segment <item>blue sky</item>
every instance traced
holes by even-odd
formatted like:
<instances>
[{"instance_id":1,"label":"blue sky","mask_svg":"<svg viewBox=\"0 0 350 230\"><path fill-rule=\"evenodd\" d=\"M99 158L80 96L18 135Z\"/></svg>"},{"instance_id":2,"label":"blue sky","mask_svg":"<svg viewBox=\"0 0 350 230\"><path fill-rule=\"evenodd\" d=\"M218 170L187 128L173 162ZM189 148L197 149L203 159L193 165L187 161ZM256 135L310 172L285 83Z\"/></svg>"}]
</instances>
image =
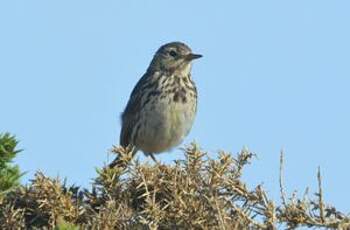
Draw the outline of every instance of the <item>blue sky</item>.
<instances>
[{"instance_id":1,"label":"blue sky","mask_svg":"<svg viewBox=\"0 0 350 230\"><path fill-rule=\"evenodd\" d=\"M349 105L350 63L349 1L207 1L119 1L17 1L0 1L0 96L1 100L0 117L0 132L9 131L17 135L24 150L15 162L27 173L22 182L27 182L38 169L51 176L67 177L70 183L88 186L95 174L95 167L99 167L112 158L107 153L113 144L117 144L120 129L119 116L125 106L132 88L144 72L157 48L164 43L172 41L183 41L190 45L195 52L203 54L203 58L193 64L193 77L199 90L199 104L197 118L191 133L184 142L188 144L194 139L213 157L218 150L226 150L236 154L244 145L259 156L246 170L245 177L251 187L262 182L272 198L279 199L278 184L279 153L282 148L285 152L285 180L287 193L298 189L300 195L307 186L314 192L317 184L316 171L319 165L322 169L325 199L345 212L350 212L350 208L346 202L350 189L348 172L350 159L350 109ZM164 163L183 157L179 149L157 156Z\"/></svg>"}]
</instances>

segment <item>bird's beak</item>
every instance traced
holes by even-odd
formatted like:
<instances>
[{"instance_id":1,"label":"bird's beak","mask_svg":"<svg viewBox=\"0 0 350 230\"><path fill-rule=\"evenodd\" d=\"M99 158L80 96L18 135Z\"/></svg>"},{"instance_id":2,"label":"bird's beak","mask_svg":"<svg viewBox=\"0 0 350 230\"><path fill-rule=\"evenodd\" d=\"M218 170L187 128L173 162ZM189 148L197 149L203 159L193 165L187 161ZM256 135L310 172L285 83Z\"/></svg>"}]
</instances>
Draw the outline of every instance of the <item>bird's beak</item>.
<instances>
[{"instance_id":1,"label":"bird's beak","mask_svg":"<svg viewBox=\"0 0 350 230\"><path fill-rule=\"evenodd\" d=\"M195 59L201 58L203 56L199 54L195 54L191 53L185 56L185 58L186 60L191 61Z\"/></svg>"}]
</instances>

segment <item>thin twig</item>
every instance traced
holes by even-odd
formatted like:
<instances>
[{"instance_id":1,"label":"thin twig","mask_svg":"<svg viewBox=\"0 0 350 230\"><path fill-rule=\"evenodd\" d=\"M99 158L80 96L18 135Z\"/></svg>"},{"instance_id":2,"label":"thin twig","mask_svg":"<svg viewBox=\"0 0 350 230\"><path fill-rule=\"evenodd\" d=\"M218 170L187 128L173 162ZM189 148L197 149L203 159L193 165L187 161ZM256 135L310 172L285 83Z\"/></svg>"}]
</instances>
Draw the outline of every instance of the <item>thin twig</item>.
<instances>
[{"instance_id":1,"label":"thin twig","mask_svg":"<svg viewBox=\"0 0 350 230\"><path fill-rule=\"evenodd\" d=\"M284 190L283 176L284 162L284 154L283 150L281 150L280 155L280 168L279 177L280 193L282 201L282 203L286 208L286 204L287 204L285 196L286 196Z\"/></svg>"},{"instance_id":2,"label":"thin twig","mask_svg":"<svg viewBox=\"0 0 350 230\"><path fill-rule=\"evenodd\" d=\"M325 221L324 214L324 210L323 195L321 179L320 165L318 168L317 178L318 178L319 195L319 202L320 216L321 222L324 223Z\"/></svg>"},{"instance_id":3,"label":"thin twig","mask_svg":"<svg viewBox=\"0 0 350 230\"><path fill-rule=\"evenodd\" d=\"M215 206L217 210L219 218L219 219L221 226L220 224L220 228L224 230L226 229L225 226L225 222L221 212L221 210L218 204L218 199L216 195L215 200Z\"/></svg>"}]
</instances>

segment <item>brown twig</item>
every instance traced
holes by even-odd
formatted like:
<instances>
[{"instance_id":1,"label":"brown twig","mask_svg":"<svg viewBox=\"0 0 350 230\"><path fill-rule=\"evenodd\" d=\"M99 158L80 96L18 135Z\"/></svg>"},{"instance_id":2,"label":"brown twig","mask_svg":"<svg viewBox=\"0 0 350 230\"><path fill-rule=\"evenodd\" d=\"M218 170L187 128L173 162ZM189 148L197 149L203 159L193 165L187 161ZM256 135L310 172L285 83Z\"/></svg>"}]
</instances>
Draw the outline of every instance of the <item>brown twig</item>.
<instances>
[{"instance_id":1,"label":"brown twig","mask_svg":"<svg viewBox=\"0 0 350 230\"><path fill-rule=\"evenodd\" d=\"M317 178L318 180L318 186L319 192L318 197L319 195L319 201L320 217L322 223L326 222L325 221L324 212L324 210L323 195L321 179L322 179L321 176L320 165L318 168Z\"/></svg>"},{"instance_id":2,"label":"brown twig","mask_svg":"<svg viewBox=\"0 0 350 230\"><path fill-rule=\"evenodd\" d=\"M282 202L282 203L286 208L287 201L286 203L286 198L284 197L286 197L284 189L283 177L284 161L284 154L283 150L281 150L280 155L280 160L279 177L280 193L281 198Z\"/></svg>"}]
</instances>

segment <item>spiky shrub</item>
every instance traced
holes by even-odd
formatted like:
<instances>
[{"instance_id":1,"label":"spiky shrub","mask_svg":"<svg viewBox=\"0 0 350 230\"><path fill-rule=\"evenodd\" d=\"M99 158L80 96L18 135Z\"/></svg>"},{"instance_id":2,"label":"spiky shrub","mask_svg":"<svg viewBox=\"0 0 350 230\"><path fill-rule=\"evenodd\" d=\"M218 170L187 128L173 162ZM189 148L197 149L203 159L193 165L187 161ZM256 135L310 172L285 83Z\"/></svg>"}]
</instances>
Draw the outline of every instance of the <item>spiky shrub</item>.
<instances>
[{"instance_id":1,"label":"spiky shrub","mask_svg":"<svg viewBox=\"0 0 350 230\"><path fill-rule=\"evenodd\" d=\"M0 210L3 214L0 220L1 229L46 229L187 229L275 229L280 225L291 229L299 226L320 227L326 227L336 229L348 229L350 222L349 217L324 204L320 188L315 200L299 199L294 195L289 199L285 198L282 182L280 184L283 203L279 206L269 199L261 185L249 190L241 178L245 166L252 160L253 154L247 150L243 150L234 157L230 153L220 152L217 159L211 159L194 144L184 150L185 160L180 160L170 165L142 163L131 160L131 150L119 147L115 147L112 151L119 155L119 161L116 167L100 169L91 189L84 189L74 186L68 186L57 178L51 179L39 172L31 183L7 194ZM319 184L322 179L319 173Z\"/></svg>"}]
</instances>

